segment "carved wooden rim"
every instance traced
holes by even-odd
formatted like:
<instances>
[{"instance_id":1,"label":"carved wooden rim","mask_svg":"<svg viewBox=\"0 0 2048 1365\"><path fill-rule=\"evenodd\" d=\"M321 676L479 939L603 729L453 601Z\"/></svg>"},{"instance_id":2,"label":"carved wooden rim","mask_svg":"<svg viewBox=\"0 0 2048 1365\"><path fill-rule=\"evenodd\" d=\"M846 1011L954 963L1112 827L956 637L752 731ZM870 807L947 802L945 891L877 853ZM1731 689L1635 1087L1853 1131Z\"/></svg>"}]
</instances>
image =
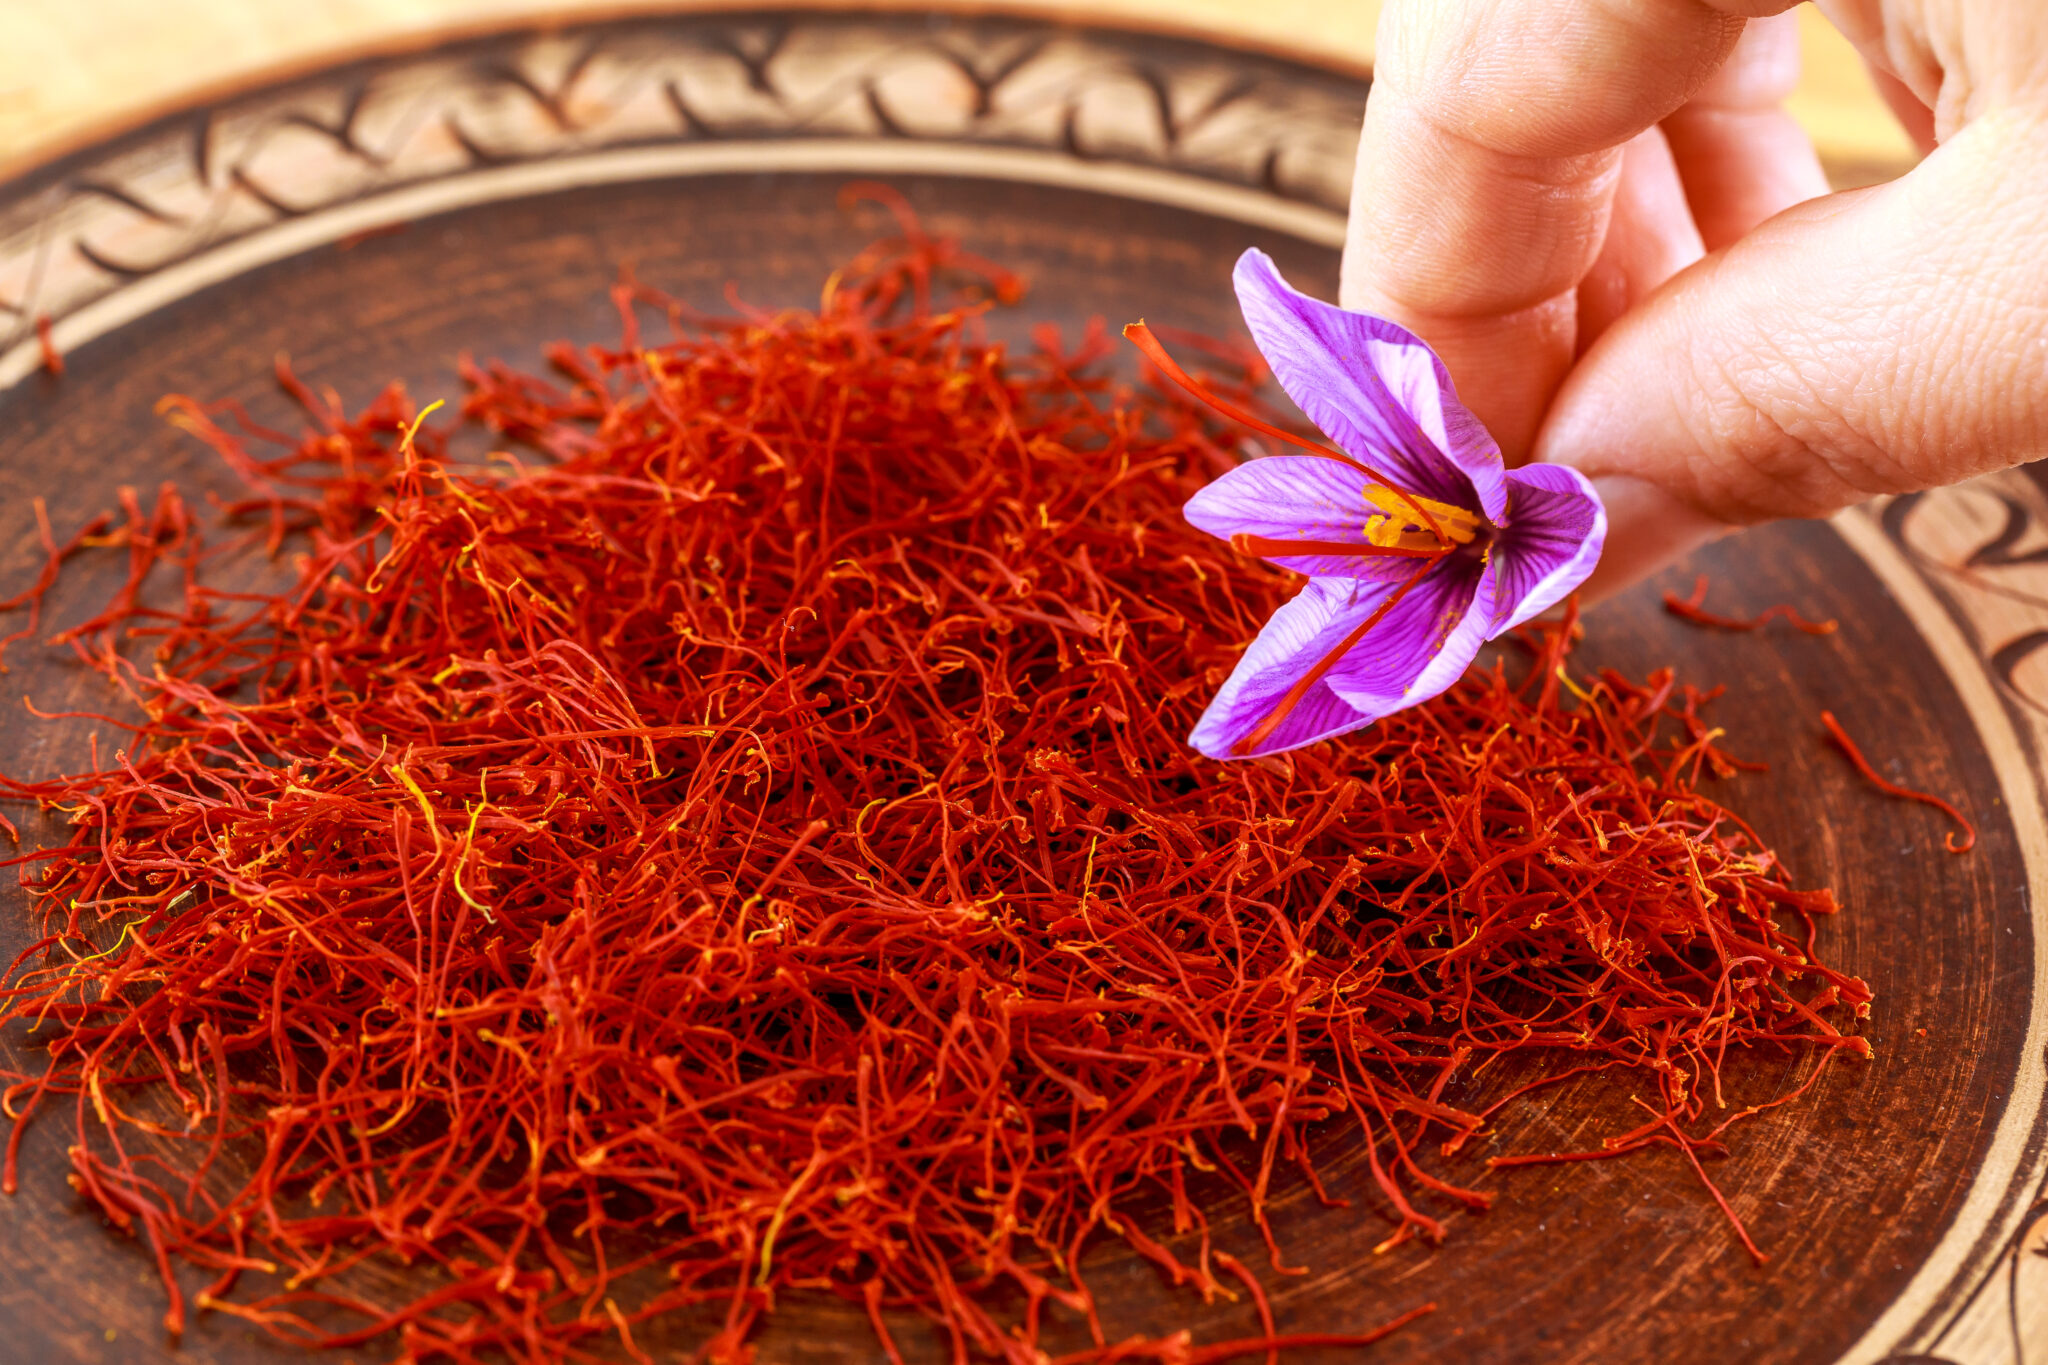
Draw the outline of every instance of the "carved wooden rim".
<instances>
[{"instance_id":1,"label":"carved wooden rim","mask_svg":"<svg viewBox=\"0 0 2048 1365\"><path fill-rule=\"evenodd\" d=\"M1857 1365L1908 1352L1960 1362L2028 1362L2048 1347L2048 1284L2022 1284L2030 1246L2048 1226L2048 991L2048 829L2041 786L2048 739L2048 705L2030 693L2020 671L2048 642L2047 495L2025 474L2010 470L1960 487L1881 501L1840 514L1831 524L1886 586L1940 661L1983 740L2022 851L2034 939L2026 1037L2002 1116L1969 1194L1944 1236L1901 1294L1842 1360Z\"/></svg>"},{"instance_id":2,"label":"carved wooden rim","mask_svg":"<svg viewBox=\"0 0 2048 1365\"><path fill-rule=\"evenodd\" d=\"M356 62L174 115L0 185L0 390L23 380L38 364L35 321L50 317L58 346L73 349L210 284L360 231L462 207L592 184L765 170L956 174L1086 189L1213 214L1332 247L1341 242L1363 83L1354 75L1179 39L1011 19L753 11L628 20L472 39L431 52ZM1850 510L1832 524L1898 601L1942 664L1983 741L2025 856L2034 937L2028 1037L1983 1166L1949 1228L1903 1292L1847 1354L1842 1365L1906 1358L2006 1365L2048 1358L2048 1275L2026 1254L2048 1231L2048 814L2042 786L2048 727L2048 497L2026 476L2011 472L1966 486Z\"/></svg>"}]
</instances>

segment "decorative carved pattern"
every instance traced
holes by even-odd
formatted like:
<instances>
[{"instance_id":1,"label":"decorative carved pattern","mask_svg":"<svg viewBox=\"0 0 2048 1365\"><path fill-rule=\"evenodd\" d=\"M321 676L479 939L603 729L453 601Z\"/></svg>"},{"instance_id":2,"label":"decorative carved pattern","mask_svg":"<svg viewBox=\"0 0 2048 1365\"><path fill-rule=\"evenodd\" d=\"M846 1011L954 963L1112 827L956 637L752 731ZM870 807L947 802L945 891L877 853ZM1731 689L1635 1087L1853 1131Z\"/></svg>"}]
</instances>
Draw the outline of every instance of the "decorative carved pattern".
<instances>
[{"instance_id":1,"label":"decorative carved pattern","mask_svg":"<svg viewBox=\"0 0 2048 1365\"><path fill-rule=\"evenodd\" d=\"M697 16L486 39L416 57L340 69L158 123L0 190L0 350L24 339L38 314L61 318L148 274L293 218L412 185L515 164L668 144L815 138L961 143L1046 150L1085 160L1156 167L1261 191L1281 200L1339 210L1345 205L1365 82L1275 59L1230 55L1194 43L995 19L942 20L921 16L744 16Z\"/></svg>"},{"instance_id":2,"label":"decorative carved pattern","mask_svg":"<svg viewBox=\"0 0 2048 1365\"><path fill-rule=\"evenodd\" d=\"M1849 515L1871 519L1934 591L1944 611L1964 633L1972 654L1998 689L2037 780L2048 755L2048 493L2027 471L2009 471L1955 487L1891 498ZM1913 1344L1937 1355L1896 1358L1917 1360L1947 1358L1970 1365L2048 1365L2048 1160L2048 1109L2033 1113L2009 1215L1972 1267L1945 1297L1952 1307ZM2037 1096L2046 1058L2025 1058L2014 1090Z\"/></svg>"}]
</instances>

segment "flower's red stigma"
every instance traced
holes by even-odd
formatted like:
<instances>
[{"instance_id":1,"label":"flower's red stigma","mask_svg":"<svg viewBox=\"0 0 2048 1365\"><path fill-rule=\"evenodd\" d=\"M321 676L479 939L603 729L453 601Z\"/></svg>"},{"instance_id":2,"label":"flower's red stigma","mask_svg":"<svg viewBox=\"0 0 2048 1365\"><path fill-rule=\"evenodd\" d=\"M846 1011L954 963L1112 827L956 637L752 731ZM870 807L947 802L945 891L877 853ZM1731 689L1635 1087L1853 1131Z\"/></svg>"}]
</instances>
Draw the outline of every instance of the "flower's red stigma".
<instances>
[{"instance_id":1,"label":"flower's red stigma","mask_svg":"<svg viewBox=\"0 0 2048 1365\"><path fill-rule=\"evenodd\" d=\"M1242 553L1269 559L1315 555L1320 556L1355 558L1398 557L1437 560L1450 552L1448 548L1426 548L1402 545L1382 545L1363 542L1277 538L1240 533L1230 538L1232 547Z\"/></svg>"},{"instance_id":2,"label":"flower's red stigma","mask_svg":"<svg viewBox=\"0 0 2048 1365\"><path fill-rule=\"evenodd\" d=\"M1434 560L1423 564L1375 610L1286 692L1265 719L1236 746L1235 751L1239 756L1248 756L1270 737L1320 680L1427 575Z\"/></svg>"},{"instance_id":3,"label":"flower's red stigma","mask_svg":"<svg viewBox=\"0 0 2048 1365\"><path fill-rule=\"evenodd\" d=\"M1267 423L1200 386L1170 355L1142 320L1126 325L1123 332L1166 377L1192 397L1232 421L1315 456L1343 463L1403 500L1445 545L1451 541L1424 505L1424 501L1402 489L1374 469L1356 459Z\"/></svg>"}]
</instances>

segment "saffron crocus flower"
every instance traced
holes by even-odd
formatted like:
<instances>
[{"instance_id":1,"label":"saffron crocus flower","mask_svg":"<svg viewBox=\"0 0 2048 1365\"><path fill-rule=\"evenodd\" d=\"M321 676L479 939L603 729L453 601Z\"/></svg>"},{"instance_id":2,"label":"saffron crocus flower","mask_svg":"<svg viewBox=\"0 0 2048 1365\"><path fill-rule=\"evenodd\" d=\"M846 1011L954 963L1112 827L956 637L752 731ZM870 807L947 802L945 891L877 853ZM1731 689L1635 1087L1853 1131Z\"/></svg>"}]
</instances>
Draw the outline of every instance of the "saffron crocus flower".
<instances>
[{"instance_id":1,"label":"saffron crocus flower","mask_svg":"<svg viewBox=\"0 0 2048 1365\"><path fill-rule=\"evenodd\" d=\"M1201 753L1217 759L1271 755L1357 729L1443 692L1468 668L1483 643L1558 603L1585 579L1597 561L1607 531L1604 509L1585 477L1556 464L1506 470L1496 442L1457 398L1445 365L1420 339L1390 321L1321 303L1290 288L1264 253L1251 249L1237 263L1234 282L1249 331L1283 389L1339 449L1329 451L1218 403L1227 413L1307 452L1252 458L1199 492L1184 508L1190 523L1310 580L1255 637L1189 737ZM1139 324L1129 333L1168 373L1210 403Z\"/></svg>"}]
</instances>

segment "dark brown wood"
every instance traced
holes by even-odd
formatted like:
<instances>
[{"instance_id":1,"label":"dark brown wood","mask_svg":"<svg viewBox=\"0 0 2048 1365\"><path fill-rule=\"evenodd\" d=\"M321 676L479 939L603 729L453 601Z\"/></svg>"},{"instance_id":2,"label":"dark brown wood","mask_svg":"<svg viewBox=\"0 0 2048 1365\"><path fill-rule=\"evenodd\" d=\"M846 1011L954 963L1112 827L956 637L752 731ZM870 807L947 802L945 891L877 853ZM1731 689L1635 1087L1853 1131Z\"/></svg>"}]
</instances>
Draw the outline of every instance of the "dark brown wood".
<instances>
[{"instance_id":1,"label":"dark brown wood","mask_svg":"<svg viewBox=\"0 0 2048 1365\"><path fill-rule=\"evenodd\" d=\"M2018 1064L2033 968L2024 865L1983 743L1934 653L1862 560L1822 524L1762 530L1700 556L1719 610L1749 611L1783 600L1843 623L1836 636L1714 634L1668 617L1657 595L1692 572L1644 587L1592 614L1583 660L1638 673L1665 664L1729 692L1713 709L1737 751L1770 761L1773 772L1727 783L1727 797L1781 852L1803 883L1833 885L1847 910L1822 933L1826 954L1876 987L1872 1063L1837 1066L1806 1103L1737 1130L1733 1156L1712 1168L1773 1262L1754 1268L1675 1153L1479 1177L1501 1197L1489 1214L1453 1216L1447 1244L1370 1255L1383 1231L1357 1151L1333 1130L1329 1184L1359 1207L1336 1212L1289 1188L1274 1213L1297 1277L1270 1278L1283 1331L1355 1330L1432 1299L1442 1311L1370 1353L1375 1361L1829 1361L1860 1336L1920 1266L1969 1191ZM720 307L727 282L757 305L801 305L882 223L835 207L841 176L777 173L583 189L459 211L345 248L325 245L187 298L76 351L61 381L35 375L0 398L0 593L27 579L39 563L30 496L43 495L60 527L103 508L121 483L224 489L207 456L153 415L167 391L242 402L262 420L294 423L270 376L273 356L288 351L301 376L359 402L396 377L423 400L460 397L453 361L464 350L534 366L545 341L609 339L617 323L604 292L622 267L693 302ZM1030 298L989 325L1012 338L1047 319L1075 329L1094 315L1236 332L1228 268L1244 246L1263 245L1303 288L1334 294L1335 252L1219 218L1091 193L973 178L894 177L932 227L1030 275ZM85 1213L64 1184L64 1116L52 1115L24 1144L21 1193L0 1208L0 1361L259 1363L291 1356L216 1313L170 1348L146 1251ZM103 684L56 651L24 648L0 684L0 768L33 776L78 759L91 725L31 721L19 704L95 706ZM1200 1341L1256 1332L1248 1305L1190 1299L1119 1247L1105 1245L1086 1266L1111 1338L1188 1327ZM1592 1083L1561 1087L1502 1116L1496 1150L1572 1147L1633 1123L1625 1097ZM834 1363L881 1359L856 1307L792 1295L758 1341L763 1361ZM1832 709L1896 779L1954 796L1981 824L1979 851L1961 859L1941 851L1942 817L1874 795L1822 740L1819 710ZM1806 1060L1757 1055L1730 1061L1732 1085L1746 1099L1774 1094L1802 1075ZM84 561L52 602L59 617L105 592L112 564ZM680 1319L640 1335L661 1360L678 1359L702 1337L702 1322ZM0 888L0 959L31 938L19 891ZM1220 1196L1223 1243L1263 1265L1241 1203ZM942 1343L912 1324L900 1336L917 1360L943 1359ZM11 1066L33 1062L14 1035L0 1041Z\"/></svg>"}]
</instances>

